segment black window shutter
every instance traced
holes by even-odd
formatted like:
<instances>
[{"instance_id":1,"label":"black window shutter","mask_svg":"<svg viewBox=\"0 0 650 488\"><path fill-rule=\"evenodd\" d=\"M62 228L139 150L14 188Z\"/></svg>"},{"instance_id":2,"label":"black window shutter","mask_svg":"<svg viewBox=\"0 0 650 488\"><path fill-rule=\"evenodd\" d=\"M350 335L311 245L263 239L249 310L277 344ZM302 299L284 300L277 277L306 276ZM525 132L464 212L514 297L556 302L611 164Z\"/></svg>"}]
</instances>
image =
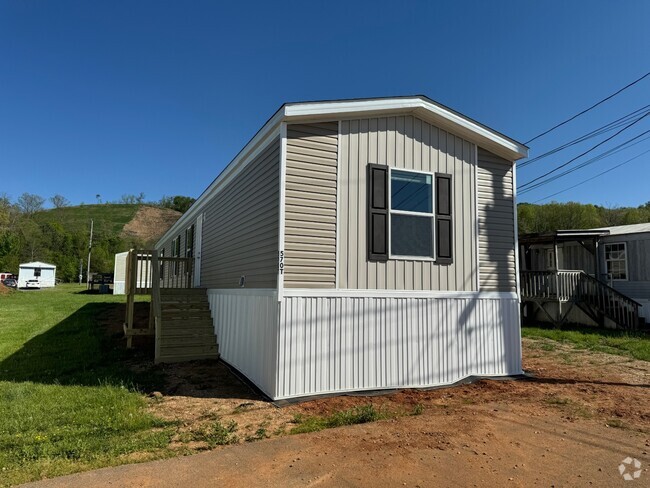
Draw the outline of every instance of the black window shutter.
<instances>
[{"instance_id":1,"label":"black window shutter","mask_svg":"<svg viewBox=\"0 0 650 488\"><path fill-rule=\"evenodd\" d=\"M368 164L367 175L367 191L368 199L367 226L368 260L384 262L388 260L388 167L374 164Z\"/></svg>"},{"instance_id":2,"label":"black window shutter","mask_svg":"<svg viewBox=\"0 0 650 488\"><path fill-rule=\"evenodd\" d=\"M436 173L435 177L436 183L435 189L436 201L436 206L435 211L436 217L435 221L436 255L436 262L439 264L451 264L453 261L453 242L452 201L452 176L449 174Z\"/></svg>"}]
</instances>

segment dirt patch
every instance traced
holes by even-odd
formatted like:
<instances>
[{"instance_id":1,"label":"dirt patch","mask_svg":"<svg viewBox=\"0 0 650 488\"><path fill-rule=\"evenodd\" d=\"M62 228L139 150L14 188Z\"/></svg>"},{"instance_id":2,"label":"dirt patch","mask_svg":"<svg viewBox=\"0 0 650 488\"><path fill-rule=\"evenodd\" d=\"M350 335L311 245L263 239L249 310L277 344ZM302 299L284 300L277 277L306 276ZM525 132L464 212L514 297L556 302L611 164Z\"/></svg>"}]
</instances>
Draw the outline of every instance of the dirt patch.
<instances>
[{"instance_id":1,"label":"dirt patch","mask_svg":"<svg viewBox=\"0 0 650 488\"><path fill-rule=\"evenodd\" d=\"M157 241L180 217L182 214L174 210L162 208L146 206L142 206L136 213L134 217L124 227L122 231L122 237L135 238L149 243Z\"/></svg>"},{"instance_id":2,"label":"dirt patch","mask_svg":"<svg viewBox=\"0 0 650 488\"><path fill-rule=\"evenodd\" d=\"M240 380L220 361L200 361L159 366L166 381L163 390L151 393L149 411L177 425L171 448L183 454L212 450L200 455L97 471L44 482L44 486L216 486L398 486L627 486L617 468L628 455L642 462L642 484L650 474L650 416L650 363L613 355L577 350L571 346L524 338L524 368L532 377L514 381L482 380L472 384L429 390L405 390L377 396L343 396L319 399L277 408ZM393 415L384 420L301 435L288 435L297 417L324 416L369 404ZM145 360L138 367L151 367Z\"/></svg>"},{"instance_id":3,"label":"dirt patch","mask_svg":"<svg viewBox=\"0 0 650 488\"><path fill-rule=\"evenodd\" d=\"M233 435L222 444L240 444L249 441L287 435L296 424L296 419L315 416L326 417L337 412L370 405L390 419L411 418L418 413L439 418L435 425L456 425L455 433L472 437L478 416L490 415L494 412L506 412L523 423L535 418L551 416L560 429L565 424L586 424L650 434L650 412L647 407L650 399L650 363L612 355L573 349L569 346L559 345L552 351L542 350L543 341L524 339L524 368L532 377L514 381L484 380L461 386L428 390L405 390L377 396L342 396L317 399L278 408L233 374L223 362L199 361L161 366L166 382L164 390L153 396L150 409L156 416L179 423L172 448L192 452L214 448L206 434L217 423L222 426L236 426ZM458 448L457 438L444 428L428 429L423 435L410 433L396 434L395 439L376 444L382 450L389 444L401 445L405 442L421 442L440 450Z\"/></svg>"},{"instance_id":4,"label":"dirt patch","mask_svg":"<svg viewBox=\"0 0 650 488\"><path fill-rule=\"evenodd\" d=\"M0 284L0 295L7 295L12 293L13 291L12 289L8 287L1 283Z\"/></svg>"}]
</instances>

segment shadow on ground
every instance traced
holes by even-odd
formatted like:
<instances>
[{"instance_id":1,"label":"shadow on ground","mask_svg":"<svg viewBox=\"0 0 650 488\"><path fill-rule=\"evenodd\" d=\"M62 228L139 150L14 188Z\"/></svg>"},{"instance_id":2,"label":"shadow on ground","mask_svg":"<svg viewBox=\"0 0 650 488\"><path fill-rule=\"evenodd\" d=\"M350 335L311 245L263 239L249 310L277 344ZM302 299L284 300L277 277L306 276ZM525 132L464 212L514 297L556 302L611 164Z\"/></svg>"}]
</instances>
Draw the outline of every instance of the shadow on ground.
<instances>
[{"instance_id":1,"label":"shadow on ground","mask_svg":"<svg viewBox=\"0 0 650 488\"><path fill-rule=\"evenodd\" d=\"M262 399L253 389L238 378L220 361L211 360L157 365L153 362L154 338L136 338L133 349L127 350L122 328L125 305L117 303L91 303L85 305L50 329L26 342L21 349L0 362L0 381L92 386L104 385L125 386L146 393L160 392L164 395L179 395L200 397ZM149 303L135 303L135 322L144 328L147 324Z\"/></svg>"}]
</instances>

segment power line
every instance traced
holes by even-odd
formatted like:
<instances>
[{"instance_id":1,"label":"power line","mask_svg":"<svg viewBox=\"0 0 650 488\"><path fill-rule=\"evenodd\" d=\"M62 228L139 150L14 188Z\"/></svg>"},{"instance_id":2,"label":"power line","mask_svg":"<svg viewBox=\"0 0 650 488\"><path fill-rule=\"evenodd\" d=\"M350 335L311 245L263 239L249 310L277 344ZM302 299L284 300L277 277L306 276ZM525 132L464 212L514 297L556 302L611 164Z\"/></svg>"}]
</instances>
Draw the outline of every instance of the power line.
<instances>
[{"instance_id":1,"label":"power line","mask_svg":"<svg viewBox=\"0 0 650 488\"><path fill-rule=\"evenodd\" d=\"M581 163L577 166L569 169L559 174L538 183L521 191L520 195L536 189L569 174L612 155L622 151L640 143L647 139L650 139L650 135L636 142L632 143L632 142L649 133L650 133L650 130L648 130L596 156Z\"/></svg>"},{"instance_id":2,"label":"power line","mask_svg":"<svg viewBox=\"0 0 650 488\"><path fill-rule=\"evenodd\" d=\"M598 147L611 140L626 130L630 128L649 115L650 115L650 112L638 118L611 136L607 138L575 157L555 168L549 171L544 174L539 176L520 186L521 189L525 189L533 184L538 181L566 166L589 153Z\"/></svg>"},{"instance_id":3,"label":"power line","mask_svg":"<svg viewBox=\"0 0 650 488\"><path fill-rule=\"evenodd\" d=\"M646 105L646 106L636 110L622 117L600 127L586 134L533 158L523 161L517 165L518 169L521 169L533 163L567 148L580 143L597 136L615 129L624 125L635 117L645 112L649 112L650 105Z\"/></svg>"},{"instance_id":4,"label":"power line","mask_svg":"<svg viewBox=\"0 0 650 488\"><path fill-rule=\"evenodd\" d=\"M650 149L649 149L611 168L578 183L562 190L535 201L532 203L537 203L542 201L548 199L582 185L605 174L615 170L616 169L637 159L645 154L650 153Z\"/></svg>"},{"instance_id":5,"label":"power line","mask_svg":"<svg viewBox=\"0 0 650 488\"><path fill-rule=\"evenodd\" d=\"M528 145L531 142L549 133L571 121L584 114L619 94L629 88L638 83L647 77L650 76L650 72L646 73L646 74L622 88L605 98L599 101L588 108L569 118L547 130L527 141L524 144Z\"/></svg>"}]
</instances>

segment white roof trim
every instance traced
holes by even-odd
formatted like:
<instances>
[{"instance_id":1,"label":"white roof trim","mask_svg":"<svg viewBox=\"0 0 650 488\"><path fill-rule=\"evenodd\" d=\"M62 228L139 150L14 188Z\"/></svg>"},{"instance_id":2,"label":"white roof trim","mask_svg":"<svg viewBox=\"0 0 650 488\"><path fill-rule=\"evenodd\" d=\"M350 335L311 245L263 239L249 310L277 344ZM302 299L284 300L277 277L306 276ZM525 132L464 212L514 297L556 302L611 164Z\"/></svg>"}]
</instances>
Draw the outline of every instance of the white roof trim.
<instances>
[{"instance_id":1,"label":"white roof trim","mask_svg":"<svg viewBox=\"0 0 650 488\"><path fill-rule=\"evenodd\" d=\"M24 263L19 265L20 268L51 268L55 269L56 267L57 266L48 263L40 262L32 262L28 263Z\"/></svg>"},{"instance_id":2,"label":"white roof trim","mask_svg":"<svg viewBox=\"0 0 650 488\"><path fill-rule=\"evenodd\" d=\"M279 136L281 123L330 118L342 119L362 115L366 117L394 112L411 113L430 120L433 124L454 132L472 142L510 161L514 161L528 156L528 147L517 142L423 96L374 99L292 103L283 105L265 124L199 197L190 208L156 243L156 248L196 220L208 200L224 185L238 174L270 141L274 137Z\"/></svg>"},{"instance_id":3,"label":"white roof trim","mask_svg":"<svg viewBox=\"0 0 650 488\"><path fill-rule=\"evenodd\" d=\"M528 148L524 145L519 143L452 110L424 97L416 97L324 102L311 102L285 105L285 118L295 118L321 116L333 116L346 117L362 114L369 116L379 113L386 112L412 111L420 115L428 116L433 119L434 123L440 123L451 130L511 161L517 160L528 156Z\"/></svg>"}]
</instances>

